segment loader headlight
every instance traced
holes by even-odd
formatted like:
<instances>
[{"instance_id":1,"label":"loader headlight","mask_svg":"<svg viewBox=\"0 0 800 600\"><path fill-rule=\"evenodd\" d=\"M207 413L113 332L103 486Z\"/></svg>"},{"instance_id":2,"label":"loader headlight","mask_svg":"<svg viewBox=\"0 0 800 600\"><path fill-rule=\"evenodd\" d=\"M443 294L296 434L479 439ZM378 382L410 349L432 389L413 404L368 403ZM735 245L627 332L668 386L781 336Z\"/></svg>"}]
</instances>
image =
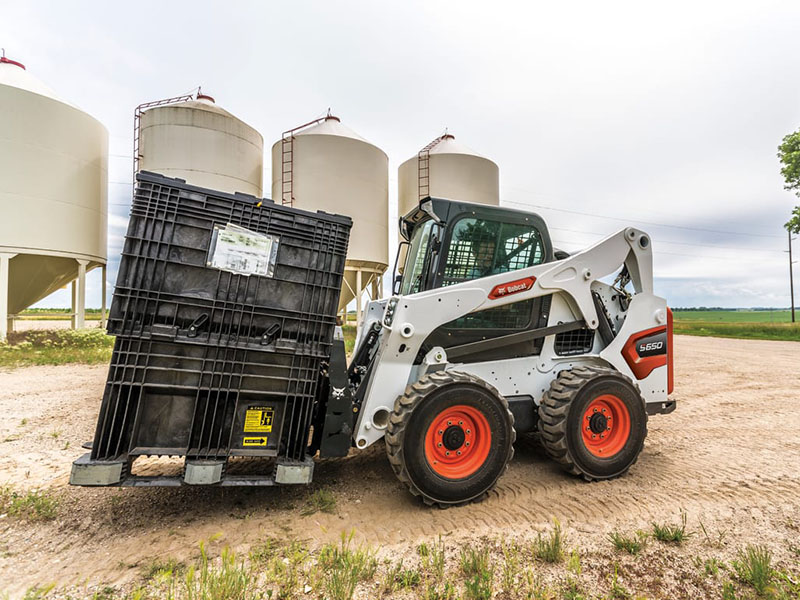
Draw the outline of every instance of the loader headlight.
<instances>
[{"instance_id":1,"label":"loader headlight","mask_svg":"<svg viewBox=\"0 0 800 600\"><path fill-rule=\"evenodd\" d=\"M393 322L397 304L399 299L397 297L393 297L388 301L384 316L383 322L386 327L391 327Z\"/></svg>"}]
</instances>

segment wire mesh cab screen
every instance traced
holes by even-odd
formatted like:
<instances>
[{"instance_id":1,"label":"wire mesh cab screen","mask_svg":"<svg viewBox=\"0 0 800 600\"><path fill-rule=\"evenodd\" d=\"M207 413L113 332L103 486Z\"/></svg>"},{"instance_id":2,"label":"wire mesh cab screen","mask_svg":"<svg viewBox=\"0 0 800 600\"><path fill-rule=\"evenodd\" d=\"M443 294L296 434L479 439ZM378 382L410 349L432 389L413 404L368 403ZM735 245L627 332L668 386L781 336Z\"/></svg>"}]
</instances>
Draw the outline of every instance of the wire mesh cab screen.
<instances>
[{"instance_id":1,"label":"wire mesh cab screen","mask_svg":"<svg viewBox=\"0 0 800 600\"><path fill-rule=\"evenodd\" d=\"M447 286L465 281L534 266L543 262L545 255L540 232L530 224L509 223L477 218L464 218L455 223L447 253L442 285Z\"/></svg>"}]
</instances>

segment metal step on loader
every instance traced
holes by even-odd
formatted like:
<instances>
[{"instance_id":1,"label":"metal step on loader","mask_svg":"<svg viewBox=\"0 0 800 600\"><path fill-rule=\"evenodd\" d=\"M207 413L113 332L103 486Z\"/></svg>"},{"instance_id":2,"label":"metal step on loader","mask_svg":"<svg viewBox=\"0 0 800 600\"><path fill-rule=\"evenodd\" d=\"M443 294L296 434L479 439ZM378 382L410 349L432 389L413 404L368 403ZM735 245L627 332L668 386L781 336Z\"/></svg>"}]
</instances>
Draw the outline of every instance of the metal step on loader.
<instances>
[{"instance_id":1,"label":"metal step on loader","mask_svg":"<svg viewBox=\"0 0 800 600\"><path fill-rule=\"evenodd\" d=\"M644 446L648 416L672 412L672 317L664 299L654 295L651 237L636 228L626 228L573 255L553 248L545 223L536 213L427 197L399 222L406 257L389 298L368 303L349 364L335 316L349 219L278 206L253 198L194 188L181 181L146 173L139 176L132 218L108 328L118 338L91 451L74 462L70 483L81 485L263 485L311 482L315 457L342 457L384 439L389 462L400 481L427 504L454 505L481 499L498 481L512 457L516 434L535 433L547 454L569 473L593 481L622 476L636 461ZM251 273L216 259L222 229L230 224L247 247L251 262L269 266ZM134 461L145 455L185 456L182 471L169 475L135 474ZM211 198L227 207L218 214L203 213ZM308 233L321 227L346 232L341 235ZM125 257L139 255L135 269ZM151 248L170 241L161 254ZM308 297L323 298L311 307Z\"/></svg>"}]
</instances>

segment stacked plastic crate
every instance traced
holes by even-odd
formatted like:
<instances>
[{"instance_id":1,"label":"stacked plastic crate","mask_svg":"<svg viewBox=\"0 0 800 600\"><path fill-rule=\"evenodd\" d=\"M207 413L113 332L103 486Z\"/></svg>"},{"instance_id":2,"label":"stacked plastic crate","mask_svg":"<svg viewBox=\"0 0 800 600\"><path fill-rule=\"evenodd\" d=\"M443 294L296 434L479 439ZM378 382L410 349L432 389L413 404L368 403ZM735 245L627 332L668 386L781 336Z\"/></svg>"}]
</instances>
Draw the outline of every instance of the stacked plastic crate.
<instances>
[{"instance_id":1,"label":"stacked plastic crate","mask_svg":"<svg viewBox=\"0 0 800 600\"><path fill-rule=\"evenodd\" d=\"M179 180L143 172L138 177L108 324L108 332L117 336L89 462L113 461L128 464L138 455L186 455L187 463L207 461L223 466L231 456L277 457L292 461L303 461L322 364L330 355L351 221L348 217L298 210L240 194L233 195L190 186Z\"/></svg>"}]
</instances>

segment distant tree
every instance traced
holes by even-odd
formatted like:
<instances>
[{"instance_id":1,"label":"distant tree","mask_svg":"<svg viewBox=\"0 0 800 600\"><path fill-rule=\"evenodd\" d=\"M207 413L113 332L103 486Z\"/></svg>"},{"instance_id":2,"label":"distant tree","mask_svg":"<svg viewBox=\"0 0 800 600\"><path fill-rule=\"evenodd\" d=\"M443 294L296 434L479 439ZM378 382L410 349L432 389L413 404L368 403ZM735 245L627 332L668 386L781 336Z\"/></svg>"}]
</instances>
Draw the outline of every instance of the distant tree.
<instances>
[{"instance_id":1,"label":"distant tree","mask_svg":"<svg viewBox=\"0 0 800 600\"><path fill-rule=\"evenodd\" d=\"M787 230L792 233L796 234L800 233L800 206L796 206L792 211L792 215L789 221L784 225Z\"/></svg>"},{"instance_id":2,"label":"distant tree","mask_svg":"<svg viewBox=\"0 0 800 600\"><path fill-rule=\"evenodd\" d=\"M800 128L798 130L784 137L778 148L778 157L782 165L781 174L784 178L785 182L785 189L793 191L800 197ZM791 218L784 226L791 233L795 234L800 233L800 206L796 206L793 211Z\"/></svg>"},{"instance_id":3,"label":"distant tree","mask_svg":"<svg viewBox=\"0 0 800 600\"><path fill-rule=\"evenodd\" d=\"M784 178L785 182L785 189L793 191L800 197L800 128L798 130L784 137L778 148L778 157L782 165L781 174Z\"/></svg>"}]
</instances>

